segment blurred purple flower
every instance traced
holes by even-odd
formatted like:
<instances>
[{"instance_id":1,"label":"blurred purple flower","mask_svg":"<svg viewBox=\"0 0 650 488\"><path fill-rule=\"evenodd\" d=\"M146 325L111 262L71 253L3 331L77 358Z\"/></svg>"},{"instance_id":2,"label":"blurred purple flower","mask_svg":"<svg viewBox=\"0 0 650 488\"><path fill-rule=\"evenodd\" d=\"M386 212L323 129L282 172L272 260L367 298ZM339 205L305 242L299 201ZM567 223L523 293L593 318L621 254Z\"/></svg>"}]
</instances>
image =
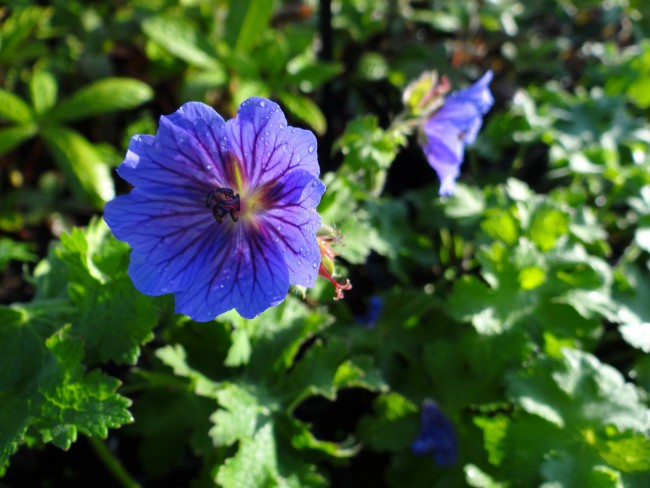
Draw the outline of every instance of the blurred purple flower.
<instances>
[{"instance_id":1,"label":"blurred purple flower","mask_svg":"<svg viewBox=\"0 0 650 488\"><path fill-rule=\"evenodd\" d=\"M427 454L432 453L436 463L442 466L448 466L454 464L457 458L457 443L452 423L448 419L433 400L427 399L423 404L421 414L421 430L420 434L410 447L415 454Z\"/></svg>"},{"instance_id":2,"label":"blurred purple flower","mask_svg":"<svg viewBox=\"0 0 650 488\"><path fill-rule=\"evenodd\" d=\"M130 244L132 249L129 273L137 289L148 295L175 294L176 312L185 314L198 321L208 321L233 308L243 317L250 318L283 301L290 285L313 286L320 264L320 258L316 232L322 222L315 210L326 187L320 182L315 137L311 132L287 126L285 117L278 105L262 98L251 98L242 103L236 117L226 122L209 106L196 102L185 103L176 113L161 117L157 135L137 135L132 138L124 161L116 171L136 188L108 203L105 208L105 219L117 238Z\"/></svg>"},{"instance_id":3,"label":"blurred purple flower","mask_svg":"<svg viewBox=\"0 0 650 488\"><path fill-rule=\"evenodd\" d=\"M492 71L488 71L482 78L469 87L454 93L447 97L442 107L431 115L424 123L423 130L426 140L423 145L423 149L429 163L437 173L441 181L440 195L453 195L456 179L460 173L460 167L463 161L465 146L474 142L481 127L483 115L487 113L493 104L494 100L489 88L493 75Z\"/></svg>"},{"instance_id":4,"label":"blurred purple flower","mask_svg":"<svg viewBox=\"0 0 650 488\"><path fill-rule=\"evenodd\" d=\"M384 305L384 301L381 297L377 295L373 295L369 300L368 306L366 312L362 315L357 317L356 319L359 324L369 329L373 329L375 328L383 310Z\"/></svg>"}]
</instances>

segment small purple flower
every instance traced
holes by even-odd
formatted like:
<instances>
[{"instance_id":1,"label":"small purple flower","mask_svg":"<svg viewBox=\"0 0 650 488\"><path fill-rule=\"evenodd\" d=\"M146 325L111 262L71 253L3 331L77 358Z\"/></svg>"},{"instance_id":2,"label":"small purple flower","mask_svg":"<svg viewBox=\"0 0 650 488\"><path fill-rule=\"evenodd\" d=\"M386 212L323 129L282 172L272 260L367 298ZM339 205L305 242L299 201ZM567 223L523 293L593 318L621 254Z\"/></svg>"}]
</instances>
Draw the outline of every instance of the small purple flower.
<instances>
[{"instance_id":1,"label":"small purple flower","mask_svg":"<svg viewBox=\"0 0 650 488\"><path fill-rule=\"evenodd\" d=\"M493 75L492 71L488 71L482 78L468 88L453 93L445 100L444 105L424 122L423 131L426 138L423 149L429 163L437 173L441 181L440 195L453 195L456 179L460 173L460 167L463 161L465 146L474 142L481 127L483 115L487 113L493 104L494 100L489 88Z\"/></svg>"},{"instance_id":2,"label":"small purple flower","mask_svg":"<svg viewBox=\"0 0 650 488\"><path fill-rule=\"evenodd\" d=\"M449 466L455 463L457 458L457 443L452 423L448 419L433 400L428 399L423 402L421 414L421 430L420 434L410 447L415 454L427 454L432 453L436 463L442 466Z\"/></svg>"},{"instance_id":3,"label":"small purple flower","mask_svg":"<svg viewBox=\"0 0 650 488\"><path fill-rule=\"evenodd\" d=\"M383 310L384 305L384 301L379 295L374 295L370 298L366 312L362 315L357 317L356 319L358 323L368 329L373 329L375 328Z\"/></svg>"},{"instance_id":4,"label":"small purple flower","mask_svg":"<svg viewBox=\"0 0 650 488\"><path fill-rule=\"evenodd\" d=\"M250 98L242 103L236 117L226 122L210 106L197 102L185 103L176 113L161 117L157 135L137 135L132 138L124 161L116 171L136 188L108 203L105 208L105 219L117 238L130 244L132 248L129 273L137 289L148 295L175 294L176 312L185 314L198 321L208 321L233 308L243 317L250 318L283 301L291 284L312 287L321 262L316 234L322 220L315 210L326 187L320 182L315 137L311 132L287 126L285 117L278 105L263 98Z\"/></svg>"}]
</instances>

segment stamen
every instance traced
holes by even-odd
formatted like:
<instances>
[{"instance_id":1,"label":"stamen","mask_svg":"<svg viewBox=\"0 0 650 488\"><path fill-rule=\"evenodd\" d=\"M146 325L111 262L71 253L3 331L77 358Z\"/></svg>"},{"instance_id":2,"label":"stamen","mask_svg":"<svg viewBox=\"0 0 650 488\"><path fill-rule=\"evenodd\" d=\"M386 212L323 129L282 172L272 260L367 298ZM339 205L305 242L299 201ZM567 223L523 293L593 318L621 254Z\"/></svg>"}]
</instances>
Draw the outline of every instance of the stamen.
<instances>
[{"instance_id":1,"label":"stamen","mask_svg":"<svg viewBox=\"0 0 650 488\"><path fill-rule=\"evenodd\" d=\"M319 269L319 274L327 279L334 285L336 294L333 298L333 300L339 300L344 298L343 291L346 291L352 289L352 286L349 279L347 279L345 284L342 284L335 281L331 275L323 265L322 262Z\"/></svg>"},{"instance_id":2,"label":"stamen","mask_svg":"<svg viewBox=\"0 0 650 488\"><path fill-rule=\"evenodd\" d=\"M215 190L208 193L205 204L206 207L211 209L217 223L221 224L223 219L226 215L230 215L233 222L238 222L238 213L240 210L240 199L239 194L234 194L233 190L226 188L216 188Z\"/></svg>"}]
</instances>

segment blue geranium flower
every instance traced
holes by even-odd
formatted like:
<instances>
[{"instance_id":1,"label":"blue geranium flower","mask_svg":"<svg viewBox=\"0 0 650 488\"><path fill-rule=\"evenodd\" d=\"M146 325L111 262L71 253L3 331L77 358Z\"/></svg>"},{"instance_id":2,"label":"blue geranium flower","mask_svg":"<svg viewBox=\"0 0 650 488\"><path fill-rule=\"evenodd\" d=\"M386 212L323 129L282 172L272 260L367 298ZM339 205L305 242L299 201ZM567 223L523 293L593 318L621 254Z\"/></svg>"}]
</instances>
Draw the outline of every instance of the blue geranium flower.
<instances>
[{"instance_id":1,"label":"blue geranium flower","mask_svg":"<svg viewBox=\"0 0 650 488\"><path fill-rule=\"evenodd\" d=\"M492 71L488 71L482 78L468 88L452 93L445 101L441 108L432 114L423 124L423 130L426 140L423 144L423 149L429 163L433 167L441 181L440 195L454 195L455 182L460 173L460 167L463 161L465 146L474 142L481 127L483 117L493 105L494 99L489 89L489 85L493 77Z\"/></svg>"},{"instance_id":2,"label":"blue geranium flower","mask_svg":"<svg viewBox=\"0 0 650 488\"><path fill-rule=\"evenodd\" d=\"M286 118L277 104L263 98L251 98L242 103L236 117L226 122L209 106L196 102L185 103L176 113L161 117L157 135L137 135L132 138L124 161L117 170L119 175L135 187L131 192L108 203L105 208L105 219L117 238L130 244L132 248L129 273L137 289L148 295L175 294L176 312L185 314L198 321L208 321L233 308L243 317L250 318L283 301L291 284L312 287L321 263L316 233L322 222L315 210L326 187L320 182L315 137L311 132L287 126Z\"/></svg>"},{"instance_id":3,"label":"blue geranium flower","mask_svg":"<svg viewBox=\"0 0 650 488\"><path fill-rule=\"evenodd\" d=\"M452 423L439 408L434 400L426 399L423 404L421 414L421 431L416 440L412 443L411 448L415 454L426 454L433 453L434 459L440 466L448 466L454 464L457 458L457 443Z\"/></svg>"}]
</instances>

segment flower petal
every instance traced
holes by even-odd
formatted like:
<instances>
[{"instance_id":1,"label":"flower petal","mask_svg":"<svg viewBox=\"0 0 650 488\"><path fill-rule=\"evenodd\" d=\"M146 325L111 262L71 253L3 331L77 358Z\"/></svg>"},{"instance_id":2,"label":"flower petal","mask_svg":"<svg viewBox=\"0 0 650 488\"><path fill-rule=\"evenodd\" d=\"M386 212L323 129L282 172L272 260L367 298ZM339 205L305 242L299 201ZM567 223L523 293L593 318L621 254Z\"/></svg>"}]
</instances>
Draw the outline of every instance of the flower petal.
<instances>
[{"instance_id":1,"label":"flower petal","mask_svg":"<svg viewBox=\"0 0 650 488\"><path fill-rule=\"evenodd\" d=\"M163 194L185 190L205 193L214 187L225 186L225 167L228 163L227 154L225 122L211 107L201 103L190 102L185 104L174 113L160 118L160 126L156 136L140 135L132 137L124 162L118 168L118 174L128 182L142 190Z\"/></svg>"},{"instance_id":2,"label":"flower petal","mask_svg":"<svg viewBox=\"0 0 650 488\"><path fill-rule=\"evenodd\" d=\"M321 224L321 218L315 210L325 189L325 185L319 180L307 172L300 170L295 170L286 176L281 185L277 185L268 197L276 200L276 206L259 217L260 223L283 255L290 272L290 283L298 285L312 287L317 274L320 263L320 255L318 243L315 235Z\"/></svg>"},{"instance_id":3,"label":"flower petal","mask_svg":"<svg viewBox=\"0 0 650 488\"><path fill-rule=\"evenodd\" d=\"M443 106L426 120L422 128L426 141L422 146L429 163L437 173L441 181L440 195L453 195L456 179L459 175L464 156L465 146L474 142L483 123L483 116L491 107L494 101L493 97L489 90L489 85L494 75L490 70L482 78L469 87L454 93L447 98Z\"/></svg>"},{"instance_id":4,"label":"flower petal","mask_svg":"<svg viewBox=\"0 0 650 488\"><path fill-rule=\"evenodd\" d=\"M244 318L253 318L268 308L283 302L289 287L289 273L283 257L278 249L270 243L268 236L239 226L234 236L216 250L211 262L206 265L205 271L187 290L176 292L176 312L188 315L194 320L202 322L212 320L218 315L233 308Z\"/></svg>"},{"instance_id":5,"label":"flower petal","mask_svg":"<svg viewBox=\"0 0 650 488\"><path fill-rule=\"evenodd\" d=\"M278 105L268 100L254 97L242 102L236 118L227 121L228 139L233 153L242 166L243 177L249 185L256 186L278 179L293 170L298 168L308 172L315 177L319 176L315 136L309 131L287 126L286 118Z\"/></svg>"},{"instance_id":6,"label":"flower petal","mask_svg":"<svg viewBox=\"0 0 650 488\"><path fill-rule=\"evenodd\" d=\"M428 399L424 401L421 413L421 433L411 445L412 451L416 454L427 454L432 452L435 460L440 466L449 466L455 463L457 459L457 443L453 425L433 400Z\"/></svg>"},{"instance_id":7,"label":"flower petal","mask_svg":"<svg viewBox=\"0 0 650 488\"><path fill-rule=\"evenodd\" d=\"M201 273L214 254L214 249L223 246L232 223L225 221L220 225L216 223L211 213L202 202L179 196L162 196L143 193L137 188L127 195L116 198L105 206L105 219L117 238L130 244L133 250L129 269L129 273L137 289L146 294L158 295L188 288Z\"/></svg>"},{"instance_id":8,"label":"flower petal","mask_svg":"<svg viewBox=\"0 0 650 488\"><path fill-rule=\"evenodd\" d=\"M493 72L489 69L480 79L470 86L457 92L452 93L446 101L460 101L470 103L476 106L482 116L487 113L494 103L494 99L489 89L489 85L493 78Z\"/></svg>"}]
</instances>

